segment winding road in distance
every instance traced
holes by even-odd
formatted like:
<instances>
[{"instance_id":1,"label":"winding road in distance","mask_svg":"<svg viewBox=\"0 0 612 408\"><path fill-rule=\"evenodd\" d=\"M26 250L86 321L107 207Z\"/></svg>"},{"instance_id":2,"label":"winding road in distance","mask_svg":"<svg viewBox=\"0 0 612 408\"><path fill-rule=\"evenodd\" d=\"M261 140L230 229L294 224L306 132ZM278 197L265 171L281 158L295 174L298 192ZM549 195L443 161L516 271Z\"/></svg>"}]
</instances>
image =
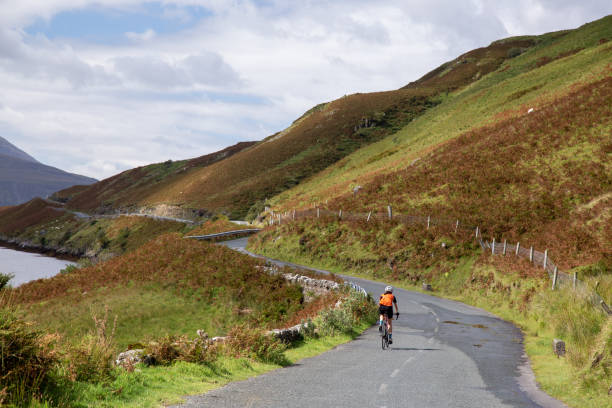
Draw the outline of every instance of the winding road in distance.
<instances>
[{"instance_id":1,"label":"winding road in distance","mask_svg":"<svg viewBox=\"0 0 612 408\"><path fill-rule=\"evenodd\" d=\"M280 407L388 407L442 408L453 407L482 407L486 408L507 407L567 407L537 388L533 374L523 349L522 336L519 329L483 310L460 303L402 289L395 289L401 318L394 321L394 343L389 351L381 350L377 328L369 329L356 339L315 357L305 359L292 366L276 370L244 381L235 382L202 395L188 397L182 408L201 407L231 408ZM356 283L375 296L381 293L386 284L345 276L346 280ZM247 238L222 243L231 248L248 253L245 249ZM292 265L284 262L272 261L280 265Z\"/></svg>"}]
</instances>

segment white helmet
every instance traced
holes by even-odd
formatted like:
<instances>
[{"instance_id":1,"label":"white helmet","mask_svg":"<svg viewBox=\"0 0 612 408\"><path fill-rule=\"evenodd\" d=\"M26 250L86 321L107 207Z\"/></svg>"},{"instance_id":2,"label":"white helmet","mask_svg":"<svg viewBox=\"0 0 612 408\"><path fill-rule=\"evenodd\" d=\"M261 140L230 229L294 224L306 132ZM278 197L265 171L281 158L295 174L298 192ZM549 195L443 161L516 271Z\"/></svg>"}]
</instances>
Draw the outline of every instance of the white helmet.
<instances>
[{"instance_id":1,"label":"white helmet","mask_svg":"<svg viewBox=\"0 0 612 408\"><path fill-rule=\"evenodd\" d=\"M391 286L386 286L384 290L386 291L384 292L391 292L392 294L393 290L393 287Z\"/></svg>"}]
</instances>

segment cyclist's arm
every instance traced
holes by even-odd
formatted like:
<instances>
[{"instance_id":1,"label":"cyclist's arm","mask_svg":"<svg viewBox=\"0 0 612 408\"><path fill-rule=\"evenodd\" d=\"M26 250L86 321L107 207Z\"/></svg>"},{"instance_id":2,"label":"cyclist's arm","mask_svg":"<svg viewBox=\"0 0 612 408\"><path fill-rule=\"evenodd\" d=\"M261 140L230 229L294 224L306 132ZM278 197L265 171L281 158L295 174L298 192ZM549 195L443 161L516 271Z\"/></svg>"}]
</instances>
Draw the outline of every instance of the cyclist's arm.
<instances>
[{"instance_id":1,"label":"cyclist's arm","mask_svg":"<svg viewBox=\"0 0 612 408\"><path fill-rule=\"evenodd\" d=\"M397 303L396 297L393 298L393 303L395 307L396 314L399 314L399 311Z\"/></svg>"}]
</instances>

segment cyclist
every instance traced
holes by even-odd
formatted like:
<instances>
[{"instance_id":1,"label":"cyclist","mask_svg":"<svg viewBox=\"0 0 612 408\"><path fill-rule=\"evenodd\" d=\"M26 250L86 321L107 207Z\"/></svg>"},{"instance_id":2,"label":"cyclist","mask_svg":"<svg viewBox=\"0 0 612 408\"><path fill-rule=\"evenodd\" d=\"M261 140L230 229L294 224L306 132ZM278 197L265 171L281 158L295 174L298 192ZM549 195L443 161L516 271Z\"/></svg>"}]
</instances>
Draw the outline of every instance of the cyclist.
<instances>
[{"instance_id":1,"label":"cyclist","mask_svg":"<svg viewBox=\"0 0 612 408\"><path fill-rule=\"evenodd\" d=\"M395 306L396 316L399 317L399 312L396 297L392 294L393 290L393 286L385 286L385 292L380 296L379 305L379 312L380 316L379 323L379 332L382 332L383 322L386 321L389 337L389 343L392 344L392 327L393 309L393 305Z\"/></svg>"}]
</instances>

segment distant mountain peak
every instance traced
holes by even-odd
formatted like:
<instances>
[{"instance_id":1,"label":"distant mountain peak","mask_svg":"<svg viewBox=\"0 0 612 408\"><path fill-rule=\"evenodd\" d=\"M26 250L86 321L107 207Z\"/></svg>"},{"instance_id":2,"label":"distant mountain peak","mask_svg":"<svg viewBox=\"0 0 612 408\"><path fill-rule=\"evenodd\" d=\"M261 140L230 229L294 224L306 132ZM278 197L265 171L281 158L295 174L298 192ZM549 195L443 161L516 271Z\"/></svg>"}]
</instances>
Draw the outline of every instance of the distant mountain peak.
<instances>
[{"instance_id":1,"label":"distant mountain peak","mask_svg":"<svg viewBox=\"0 0 612 408\"><path fill-rule=\"evenodd\" d=\"M0 136L0 155L10 156L11 157L22 160L35 163L39 163L38 161L28 154L14 145L4 138Z\"/></svg>"}]
</instances>

